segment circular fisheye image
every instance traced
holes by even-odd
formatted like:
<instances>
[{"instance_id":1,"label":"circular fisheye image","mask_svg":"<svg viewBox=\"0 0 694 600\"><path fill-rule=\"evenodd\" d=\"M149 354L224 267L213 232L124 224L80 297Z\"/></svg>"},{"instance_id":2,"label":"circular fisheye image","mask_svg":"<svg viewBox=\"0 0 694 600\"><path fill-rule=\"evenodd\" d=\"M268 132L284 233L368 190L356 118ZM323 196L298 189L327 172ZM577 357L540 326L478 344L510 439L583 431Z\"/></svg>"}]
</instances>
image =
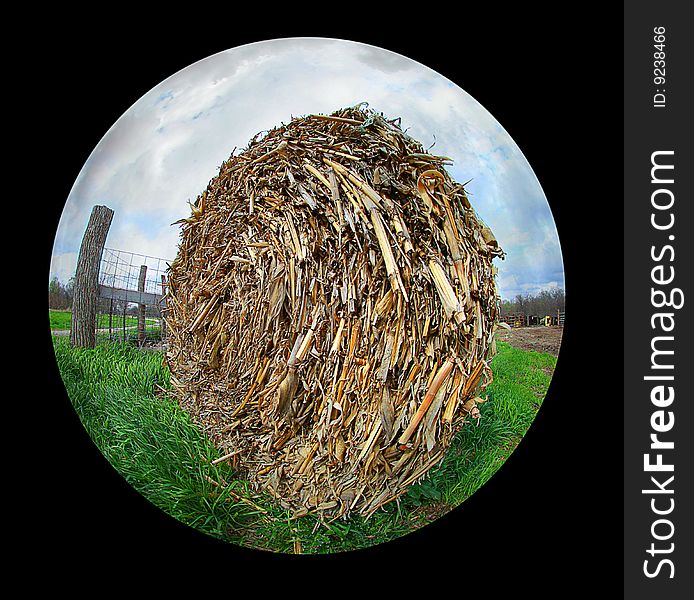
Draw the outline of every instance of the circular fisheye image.
<instances>
[{"instance_id":1,"label":"circular fisheye image","mask_svg":"<svg viewBox=\"0 0 694 600\"><path fill-rule=\"evenodd\" d=\"M50 264L49 317L57 364L70 401L97 448L130 485L168 515L205 534L239 546L278 553L319 554L346 552L389 542L433 522L460 505L490 479L523 439L543 402L556 364L564 322L564 272L558 236L547 200L527 160L501 124L464 90L430 68L391 51L347 40L292 38L257 42L215 54L176 73L144 95L118 119L89 156L71 190L58 225Z\"/></svg>"}]
</instances>

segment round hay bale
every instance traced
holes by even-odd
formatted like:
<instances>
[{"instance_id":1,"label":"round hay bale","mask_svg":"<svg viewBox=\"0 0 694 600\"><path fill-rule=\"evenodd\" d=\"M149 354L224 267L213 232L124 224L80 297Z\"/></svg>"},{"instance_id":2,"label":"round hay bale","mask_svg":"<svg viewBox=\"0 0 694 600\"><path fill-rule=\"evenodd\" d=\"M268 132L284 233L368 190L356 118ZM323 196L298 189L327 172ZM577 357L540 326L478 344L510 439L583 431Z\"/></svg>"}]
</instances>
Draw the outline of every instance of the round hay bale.
<instances>
[{"instance_id":1,"label":"round hay bale","mask_svg":"<svg viewBox=\"0 0 694 600\"><path fill-rule=\"evenodd\" d=\"M166 319L169 333L167 355L174 395L224 454L233 453L237 469L257 490L265 490L296 515L315 511L337 516L357 512L367 516L408 489L442 459L454 434L466 420L479 419L480 394L492 377L487 362L494 350L494 332L499 302L492 259L504 255L490 230L477 218L463 188L444 169L450 160L429 154L394 121L359 105L327 115L308 115L254 137L245 150L229 158L192 206L192 215L183 220L178 255L170 267Z\"/></svg>"}]
</instances>

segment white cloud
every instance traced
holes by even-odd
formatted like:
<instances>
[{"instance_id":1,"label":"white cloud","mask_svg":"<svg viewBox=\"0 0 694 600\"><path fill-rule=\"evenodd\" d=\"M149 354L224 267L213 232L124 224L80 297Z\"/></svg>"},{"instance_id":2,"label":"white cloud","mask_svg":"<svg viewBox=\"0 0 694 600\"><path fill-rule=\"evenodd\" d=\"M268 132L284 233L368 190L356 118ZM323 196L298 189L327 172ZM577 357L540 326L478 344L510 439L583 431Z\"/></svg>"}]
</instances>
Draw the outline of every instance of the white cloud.
<instances>
[{"instance_id":1,"label":"white cloud","mask_svg":"<svg viewBox=\"0 0 694 600\"><path fill-rule=\"evenodd\" d=\"M51 278L55 276L64 283L66 283L74 276L77 263L78 254L74 252L65 252L67 253L53 254L50 267Z\"/></svg>"},{"instance_id":2,"label":"white cloud","mask_svg":"<svg viewBox=\"0 0 694 600\"><path fill-rule=\"evenodd\" d=\"M508 258L498 263L501 294L539 282L563 284L561 254L554 224L545 197L527 161L500 124L480 105L464 91L434 71L396 53L353 42L310 38L260 42L218 53L172 75L141 98L107 132L85 164L67 200L56 237L51 273L60 265L63 273L70 262L57 257L76 253L93 204L105 204L116 211L107 242L108 247L172 259L177 251L178 229L169 225L190 212L186 201L195 199L235 148L243 148L254 134L289 121L292 116L329 112L364 101L390 118L401 117L403 127L426 147L436 142L431 152L447 155L455 161L450 174L460 182L472 179L467 189L477 213L494 231Z\"/></svg>"}]
</instances>

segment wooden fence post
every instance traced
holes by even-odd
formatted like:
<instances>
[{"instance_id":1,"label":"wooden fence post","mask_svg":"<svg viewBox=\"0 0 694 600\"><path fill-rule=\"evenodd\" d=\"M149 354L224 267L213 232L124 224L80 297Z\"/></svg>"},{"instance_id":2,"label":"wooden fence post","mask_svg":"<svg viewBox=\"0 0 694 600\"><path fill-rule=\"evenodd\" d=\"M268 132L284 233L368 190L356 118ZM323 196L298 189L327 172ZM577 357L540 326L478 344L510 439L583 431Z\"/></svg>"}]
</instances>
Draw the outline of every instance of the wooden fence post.
<instances>
[{"instance_id":1,"label":"wooden fence post","mask_svg":"<svg viewBox=\"0 0 694 600\"><path fill-rule=\"evenodd\" d=\"M98 278L101 259L106 239L113 217L114 211L106 206L95 205L92 210L89 221L82 240L78 258L75 280L70 339L72 346L94 348L96 341L96 314L98 291Z\"/></svg>"},{"instance_id":2,"label":"wooden fence post","mask_svg":"<svg viewBox=\"0 0 694 600\"><path fill-rule=\"evenodd\" d=\"M165 310L165 306L162 310L162 306L160 304L160 313L159 311L160 319L160 327L162 342L166 340L166 331ZM163 273L161 276L162 296L162 300L166 299L167 291L167 284L166 277Z\"/></svg>"},{"instance_id":3,"label":"wooden fence post","mask_svg":"<svg viewBox=\"0 0 694 600\"><path fill-rule=\"evenodd\" d=\"M109 304L109 341L113 341L113 300L111 297Z\"/></svg>"},{"instance_id":4,"label":"wooden fence post","mask_svg":"<svg viewBox=\"0 0 694 600\"><path fill-rule=\"evenodd\" d=\"M141 347L145 343L145 338L146 304L140 303L138 305L138 342ZM138 292L145 292L145 286L147 267L146 265L141 265L138 282Z\"/></svg>"}]
</instances>

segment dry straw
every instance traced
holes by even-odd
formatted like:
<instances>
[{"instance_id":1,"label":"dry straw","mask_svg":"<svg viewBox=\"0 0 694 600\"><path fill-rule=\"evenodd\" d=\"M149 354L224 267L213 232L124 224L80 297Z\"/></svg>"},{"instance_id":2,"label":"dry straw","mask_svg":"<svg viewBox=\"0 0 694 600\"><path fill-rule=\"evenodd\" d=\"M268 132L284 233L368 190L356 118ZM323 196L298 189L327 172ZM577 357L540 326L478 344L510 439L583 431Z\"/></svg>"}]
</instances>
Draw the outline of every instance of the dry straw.
<instances>
[{"instance_id":1,"label":"dry straw","mask_svg":"<svg viewBox=\"0 0 694 600\"><path fill-rule=\"evenodd\" d=\"M256 489L266 491L295 516L317 511L331 518L356 512L367 516L408 489L442 459L457 429L480 416L476 405L492 376L487 362L494 351L494 330L499 304L492 261L503 254L490 230L477 218L462 185L453 181L444 168L450 159L429 154L395 122L360 105L327 115L309 115L256 136L244 151L230 157L192 206L192 214L182 221L180 252L170 268L167 319L170 334L167 355L174 392L180 403Z\"/></svg>"}]
</instances>

